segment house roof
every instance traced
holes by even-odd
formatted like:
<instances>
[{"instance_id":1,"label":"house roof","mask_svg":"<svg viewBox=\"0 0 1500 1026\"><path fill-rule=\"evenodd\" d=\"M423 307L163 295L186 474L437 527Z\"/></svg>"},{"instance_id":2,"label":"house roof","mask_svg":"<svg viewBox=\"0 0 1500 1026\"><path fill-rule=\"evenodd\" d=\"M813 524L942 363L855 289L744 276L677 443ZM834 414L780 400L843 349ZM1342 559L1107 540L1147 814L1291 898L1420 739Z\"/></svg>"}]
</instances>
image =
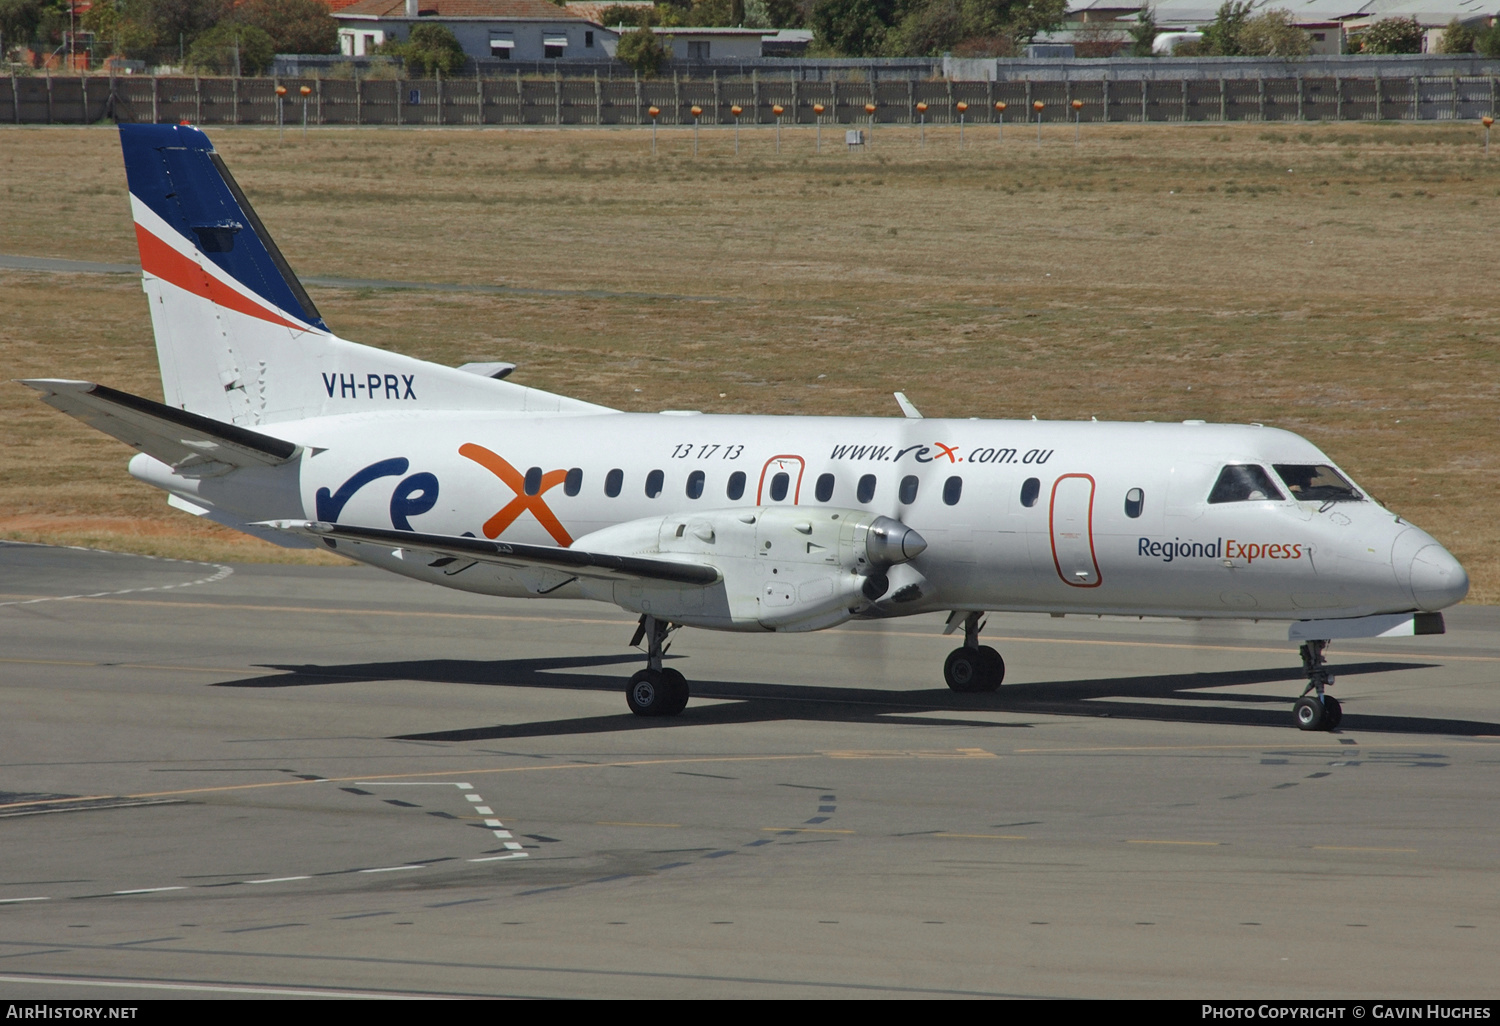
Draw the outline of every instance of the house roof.
<instances>
[{"instance_id":1,"label":"house roof","mask_svg":"<svg viewBox=\"0 0 1500 1026\"><path fill-rule=\"evenodd\" d=\"M422 16L436 20L449 19L477 19L588 20L578 13L558 6L547 0L418 0ZM334 13L334 17L349 16L401 19L406 19L406 0L358 0L350 5Z\"/></svg>"}]
</instances>

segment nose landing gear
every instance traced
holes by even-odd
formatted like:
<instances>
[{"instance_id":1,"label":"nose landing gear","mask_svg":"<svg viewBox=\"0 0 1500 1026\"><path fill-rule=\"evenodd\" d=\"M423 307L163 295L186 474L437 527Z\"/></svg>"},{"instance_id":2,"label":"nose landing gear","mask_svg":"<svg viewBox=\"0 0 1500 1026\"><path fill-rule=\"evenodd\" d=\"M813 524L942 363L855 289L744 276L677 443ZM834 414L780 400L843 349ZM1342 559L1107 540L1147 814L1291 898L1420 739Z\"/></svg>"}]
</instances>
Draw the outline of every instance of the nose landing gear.
<instances>
[{"instance_id":1,"label":"nose landing gear","mask_svg":"<svg viewBox=\"0 0 1500 1026\"><path fill-rule=\"evenodd\" d=\"M675 626L661 621L649 614L644 614L630 643L632 647L639 645L644 638L647 643L647 667L633 674L626 687L627 704L632 712L640 716L674 716L682 712L689 699L689 687L681 672L671 668L662 668L662 657L670 646L663 643Z\"/></svg>"},{"instance_id":2,"label":"nose landing gear","mask_svg":"<svg viewBox=\"0 0 1500 1026\"><path fill-rule=\"evenodd\" d=\"M952 651L945 660L944 671L945 682L953 691L961 693L983 693L996 691L1003 681L1005 672L1004 660L993 647L979 645L979 635L983 625L980 612L955 611L949 618L946 633L951 633L961 617L964 630L964 645Z\"/></svg>"},{"instance_id":3,"label":"nose landing gear","mask_svg":"<svg viewBox=\"0 0 1500 1026\"><path fill-rule=\"evenodd\" d=\"M1299 729L1306 731L1322 730L1332 731L1338 728L1342 718L1342 709L1337 699L1325 693L1325 689L1333 685L1334 680L1325 667L1324 651L1330 642L1326 640L1308 640L1301 645L1300 650L1304 670L1308 676L1309 683L1294 705L1294 719Z\"/></svg>"}]
</instances>

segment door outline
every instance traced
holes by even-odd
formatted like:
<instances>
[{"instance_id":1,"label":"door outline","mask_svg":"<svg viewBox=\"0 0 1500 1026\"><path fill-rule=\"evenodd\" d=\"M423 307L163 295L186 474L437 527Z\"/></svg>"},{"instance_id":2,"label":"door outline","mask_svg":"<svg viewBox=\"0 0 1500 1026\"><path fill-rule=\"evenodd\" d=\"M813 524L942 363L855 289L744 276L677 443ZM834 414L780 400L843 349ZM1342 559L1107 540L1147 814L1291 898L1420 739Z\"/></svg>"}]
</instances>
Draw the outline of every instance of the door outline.
<instances>
[{"instance_id":1,"label":"door outline","mask_svg":"<svg viewBox=\"0 0 1500 1026\"><path fill-rule=\"evenodd\" d=\"M1069 586L1083 588L1094 588L1102 585L1102 574L1098 565L1092 529L1093 504L1097 489L1097 484L1091 475L1083 473L1062 474L1054 483L1049 502L1049 537L1056 571L1060 579ZM1062 482L1071 478L1079 478L1089 481L1090 487L1087 521L1087 532L1090 556L1093 565L1095 580L1091 583L1080 583L1069 579L1061 567L1057 552L1056 511L1056 502L1058 489Z\"/></svg>"},{"instance_id":2,"label":"door outline","mask_svg":"<svg viewBox=\"0 0 1500 1026\"><path fill-rule=\"evenodd\" d=\"M793 454L782 454L769 458L763 466L757 488L756 505L762 505L763 496L767 472L771 469L771 465L779 461L794 460L798 463L799 468L796 475L795 486L793 492L793 505L800 505L800 489L805 469L805 460L800 456ZM778 467L782 471L785 467Z\"/></svg>"}]
</instances>

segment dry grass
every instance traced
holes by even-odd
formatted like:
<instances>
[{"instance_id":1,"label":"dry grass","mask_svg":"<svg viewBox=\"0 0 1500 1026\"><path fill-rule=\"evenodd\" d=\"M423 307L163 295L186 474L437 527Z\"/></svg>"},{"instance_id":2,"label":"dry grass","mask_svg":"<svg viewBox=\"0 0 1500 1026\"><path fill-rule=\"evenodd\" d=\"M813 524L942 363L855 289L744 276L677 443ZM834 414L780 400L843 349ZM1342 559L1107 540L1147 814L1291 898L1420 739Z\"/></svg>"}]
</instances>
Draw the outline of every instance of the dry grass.
<instances>
[{"instance_id":1,"label":"dry grass","mask_svg":"<svg viewBox=\"0 0 1500 1026\"><path fill-rule=\"evenodd\" d=\"M1070 128L1010 129L1001 148L990 129L970 129L962 154L954 130L929 128L924 151L912 131L879 128L872 153L848 154L831 130L815 155L811 130L787 131L778 157L771 130L743 131L739 158L729 130L704 131L696 160L690 130L664 130L654 159L646 130L328 130L278 146L274 130L211 130L214 141L301 274L719 297L719 301L313 289L327 321L349 338L447 363L489 358L520 362L519 380L625 409L894 415L890 391L903 388L929 416L1261 421L1298 431L1325 448L1383 501L1438 535L1471 569L1476 601L1500 601L1500 530L1487 507L1500 467L1493 410L1500 391L1489 252L1500 225L1500 161L1483 158L1480 130L1469 126L1085 126L1083 146L1073 147ZM284 559L269 547L196 523L123 474L124 450L11 388L0 390L2 534L168 553ZM0 129L0 252L124 262L135 260L122 167L110 129ZM7 376L76 376L158 396L148 316L131 279L0 272L0 354Z\"/></svg>"}]
</instances>

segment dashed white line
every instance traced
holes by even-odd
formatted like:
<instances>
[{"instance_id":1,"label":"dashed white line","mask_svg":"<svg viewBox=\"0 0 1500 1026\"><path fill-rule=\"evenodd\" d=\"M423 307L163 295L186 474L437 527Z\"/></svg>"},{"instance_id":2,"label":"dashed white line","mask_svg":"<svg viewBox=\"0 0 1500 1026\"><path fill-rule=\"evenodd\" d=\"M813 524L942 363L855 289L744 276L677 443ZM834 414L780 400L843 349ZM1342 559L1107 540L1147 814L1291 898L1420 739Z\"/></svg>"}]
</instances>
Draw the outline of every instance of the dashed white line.
<instances>
[{"instance_id":1,"label":"dashed white line","mask_svg":"<svg viewBox=\"0 0 1500 1026\"><path fill-rule=\"evenodd\" d=\"M184 886L166 886L164 887L129 889L112 892L113 895L126 895L156 893L188 889Z\"/></svg>"},{"instance_id":2,"label":"dashed white line","mask_svg":"<svg viewBox=\"0 0 1500 1026\"><path fill-rule=\"evenodd\" d=\"M190 563L200 566L216 568L216 572L212 575L191 581L157 586L141 587L94 593L84 593L60 596L47 596L31 599L0 602L0 606L12 606L53 601L100 598L197 586L216 582L224 579L233 574L233 568L220 564L204 563L199 561L171 559L164 557L142 556L138 558L169 562ZM100 552L105 551L77 546L64 547L81 551Z\"/></svg>"},{"instance_id":3,"label":"dashed white line","mask_svg":"<svg viewBox=\"0 0 1500 1026\"><path fill-rule=\"evenodd\" d=\"M395 866L374 868L359 870L358 872L367 874L372 873L377 873L408 870L415 870L427 868L425 865L399 865Z\"/></svg>"},{"instance_id":4,"label":"dashed white line","mask_svg":"<svg viewBox=\"0 0 1500 1026\"><path fill-rule=\"evenodd\" d=\"M309 875L300 875L276 878L271 878L243 881L247 884L266 884L307 880L313 878Z\"/></svg>"},{"instance_id":5,"label":"dashed white line","mask_svg":"<svg viewBox=\"0 0 1500 1026\"><path fill-rule=\"evenodd\" d=\"M48 896L39 896L37 897L9 898L5 899L0 899L0 904L19 903L52 900Z\"/></svg>"}]
</instances>

